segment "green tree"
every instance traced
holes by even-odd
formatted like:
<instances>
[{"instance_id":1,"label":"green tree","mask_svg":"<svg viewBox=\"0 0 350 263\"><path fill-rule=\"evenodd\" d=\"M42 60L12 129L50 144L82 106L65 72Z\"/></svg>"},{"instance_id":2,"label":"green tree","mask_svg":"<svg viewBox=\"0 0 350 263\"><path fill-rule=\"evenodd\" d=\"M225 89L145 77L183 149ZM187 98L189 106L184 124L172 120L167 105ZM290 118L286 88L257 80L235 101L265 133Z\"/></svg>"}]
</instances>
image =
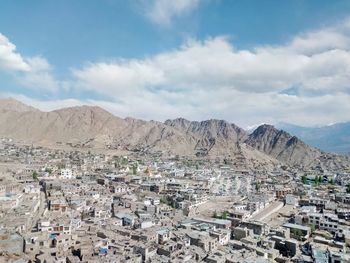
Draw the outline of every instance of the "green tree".
<instances>
[{"instance_id":1,"label":"green tree","mask_svg":"<svg viewBox=\"0 0 350 263\"><path fill-rule=\"evenodd\" d=\"M315 186L318 186L320 184L322 179L321 180L321 176L316 176L315 179Z\"/></svg>"},{"instance_id":2,"label":"green tree","mask_svg":"<svg viewBox=\"0 0 350 263\"><path fill-rule=\"evenodd\" d=\"M226 211L224 211L221 216L222 219L227 219L228 215L228 212Z\"/></svg>"},{"instance_id":3,"label":"green tree","mask_svg":"<svg viewBox=\"0 0 350 263\"><path fill-rule=\"evenodd\" d=\"M176 207L175 202L171 196L164 196L160 198L160 202L167 205L173 207L171 208L175 208Z\"/></svg>"},{"instance_id":4,"label":"green tree","mask_svg":"<svg viewBox=\"0 0 350 263\"><path fill-rule=\"evenodd\" d=\"M167 198L164 196L163 195L160 199L160 202L164 204L167 204Z\"/></svg>"},{"instance_id":5,"label":"green tree","mask_svg":"<svg viewBox=\"0 0 350 263\"><path fill-rule=\"evenodd\" d=\"M80 213L81 220L83 221L85 219L85 215L83 211Z\"/></svg>"},{"instance_id":6,"label":"green tree","mask_svg":"<svg viewBox=\"0 0 350 263\"><path fill-rule=\"evenodd\" d=\"M329 184L334 185L335 183L334 179L332 178L329 180Z\"/></svg>"},{"instance_id":7,"label":"green tree","mask_svg":"<svg viewBox=\"0 0 350 263\"><path fill-rule=\"evenodd\" d=\"M65 168L65 164L61 163L58 164L58 169L64 169Z\"/></svg>"},{"instance_id":8,"label":"green tree","mask_svg":"<svg viewBox=\"0 0 350 263\"><path fill-rule=\"evenodd\" d=\"M213 213L212 217L215 218L217 218L218 217L216 209Z\"/></svg>"},{"instance_id":9,"label":"green tree","mask_svg":"<svg viewBox=\"0 0 350 263\"><path fill-rule=\"evenodd\" d=\"M349 193L350 193L350 184L349 182L346 186L346 192Z\"/></svg>"},{"instance_id":10,"label":"green tree","mask_svg":"<svg viewBox=\"0 0 350 263\"><path fill-rule=\"evenodd\" d=\"M134 165L133 163L132 170L133 175L136 175L137 173L138 166L136 162Z\"/></svg>"},{"instance_id":11,"label":"green tree","mask_svg":"<svg viewBox=\"0 0 350 263\"><path fill-rule=\"evenodd\" d=\"M299 229L291 229L291 232L292 236L298 240L301 240L303 236L303 232Z\"/></svg>"},{"instance_id":12,"label":"green tree","mask_svg":"<svg viewBox=\"0 0 350 263\"><path fill-rule=\"evenodd\" d=\"M307 184L307 176L305 175L303 175L301 179L302 179L303 184Z\"/></svg>"},{"instance_id":13,"label":"green tree","mask_svg":"<svg viewBox=\"0 0 350 263\"><path fill-rule=\"evenodd\" d=\"M32 175L32 177L34 180L38 180L38 175L36 171L34 171Z\"/></svg>"},{"instance_id":14,"label":"green tree","mask_svg":"<svg viewBox=\"0 0 350 263\"><path fill-rule=\"evenodd\" d=\"M255 184L255 190L258 192L260 190L261 186L259 182L257 181Z\"/></svg>"},{"instance_id":15,"label":"green tree","mask_svg":"<svg viewBox=\"0 0 350 263\"><path fill-rule=\"evenodd\" d=\"M316 228L317 227L313 224L310 225L311 231L311 233L315 232Z\"/></svg>"},{"instance_id":16,"label":"green tree","mask_svg":"<svg viewBox=\"0 0 350 263\"><path fill-rule=\"evenodd\" d=\"M126 157L122 157L121 161L122 165L127 165L128 163L128 158Z\"/></svg>"}]
</instances>

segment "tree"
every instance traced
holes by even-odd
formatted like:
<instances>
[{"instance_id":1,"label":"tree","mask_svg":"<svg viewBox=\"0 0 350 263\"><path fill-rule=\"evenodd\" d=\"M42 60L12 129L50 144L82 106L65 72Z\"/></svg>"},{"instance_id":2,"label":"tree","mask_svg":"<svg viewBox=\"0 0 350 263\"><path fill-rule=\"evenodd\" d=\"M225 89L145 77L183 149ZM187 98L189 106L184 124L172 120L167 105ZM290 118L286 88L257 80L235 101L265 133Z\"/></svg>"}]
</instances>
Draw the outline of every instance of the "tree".
<instances>
[{"instance_id":1,"label":"tree","mask_svg":"<svg viewBox=\"0 0 350 263\"><path fill-rule=\"evenodd\" d=\"M34 171L32 175L32 177L34 180L38 180L38 175L36 171Z\"/></svg>"},{"instance_id":2,"label":"tree","mask_svg":"<svg viewBox=\"0 0 350 263\"><path fill-rule=\"evenodd\" d=\"M316 228L315 224L311 224L310 226L311 230L311 233L315 232Z\"/></svg>"},{"instance_id":3,"label":"tree","mask_svg":"<svg viewBox=\"0 0 350 263\"><path fill-rule=\"evenodd\" d=\"M349 182L346 186L346 192L349 193L350 193L350 184Z\"/></svg>"},{"instance_id":4,"label":"tree","mask_svg":"<svg viewBox=\"0 0 350 263\"><path fill-rule=\"evenodd\" d=\"M218 217L216 209L213 213L212 217L215 218L217 218Z\"/></svg>"},{"instance_id":5,"label":"tree","mask_svg":"<svg viewBox=\"0 0 350 263\"><path fill-rule=\"evenodd\" d=\"M332 177L329 181L329 184L334 185L335 183L333 178Z\"/></svg>"},{"instance_id":6,"label":"tree","mask_svg":"<svg viewBox=\"0 0 350 263\"><path fill-rule=\"evenodd\" d=\"M176 203L175 202L171 196L164 196L160 198L160 202L165 204L173 208L177 207L176 206Z\"/></svg>"},{"instance_id":7,"label":"tree","mask_svg":"<svg viewBox=\"0 0 350 263\"><path fill-rule=\"evenodd\" d=\"M258 192L259 191L261 186L259 182L257 181L255 185L255 190Z\"/></svg>"},{"instance_id":8,"label":"tree","mask_svg":"<svg viewBox=\"0 0 350 263\"><path fill-rule=\"evenodd\" d=\"M133 164L132 169L133 176L134 175L138 174L137 173L137 170L138 166L137 163Z\"/></svg>"},{"instance_id":9,"label":"tree","mask_svg":"<svg viewBox=\"0 0 350 263\"><path fill-rule=\"evenodd\" d=\"M85 218L84 210L83 212L82 210L80 214L81 220L82 222Z\"/></svg>"},{"instance_id":10,"label":"tree","mask_svg":"<svg viewBox=\"0 0 350 263\"><path fill-rule=\"evenodd\" d=\"M303 236L303 234L301 230L299 229L291 229L291 232L294 237L299 240L301 240Z\"/></svg>"},{"instance_id":11,"label":"tree","mask_svg":"<svg viewBox=\"0 0 350 263\"><path fill-rule=\"evenodd\" d=\"M322 177L320 176L316 176L315 179L315 186L318 186L322 181Z\"/></svg>"},{"instance_id":12,"label":"tree","mask_svg":"<svg viewBox=\"0 0 350 263\"><path fill-rule=\"evenodd\" d=\"M58 164L58 169L64 169L65 168L65 164L61 163Z\"/></svg>"},{"instance_id":13,"label":"tree","mask_svg":"<svg viewBox=\"0 0 350 263\"><path fill-rule=\"evenodd\" d=\"M228 212L226 211L224 211L221 216L222 219L227 219L228 215Z\"/></svg>"},{"instance_id":14,"label":"tree","mask_svg":"<svg viewBox=\"0 0 350 263\"><path fill-rule=\"evenodd\" d=\"M303 184L307 184L307 177L308 176L304 175L303 174L302 179Z\"/></svg>"},{"instance_id":15,"label":"tree","mask_svg":"<svg viewBox=\"0 0 350 263\"><path fill-rule=\"evenodd\" d=\"M164 204L167 204L167 198L164 196L163 195L160 199L160 202Z\"/></svg>"}]
</instances>

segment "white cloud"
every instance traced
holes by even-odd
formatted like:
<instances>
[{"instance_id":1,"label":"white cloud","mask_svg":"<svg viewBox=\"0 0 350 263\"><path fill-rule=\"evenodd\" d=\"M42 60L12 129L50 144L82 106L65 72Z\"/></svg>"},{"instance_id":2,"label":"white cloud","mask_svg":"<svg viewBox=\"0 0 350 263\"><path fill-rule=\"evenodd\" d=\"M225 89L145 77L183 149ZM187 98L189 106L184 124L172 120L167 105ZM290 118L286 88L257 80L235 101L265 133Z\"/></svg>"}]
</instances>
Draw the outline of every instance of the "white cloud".
<instances>
[{"instance_id":1,"label":"white cloud","mask_svg":"<svg viewBox=\"0 0 350 263\"><path fill-rule=\"evenodd\" d=\"M113 105L105 103L109 108L123 116L128 115L150 119L163 119L182 116L192 119L221 118L247 125L264 122L271 123L282 121L303 124L319 124L337 121L345 121L347 117L341 112L346 112L350 109L346 102L350 97L350 51L348 50L350 38L347 24L303 34L295 37L285 44L277 46L261 46L250 50L235 48L226 37L211 38L204 41L190 40L178 49L143 59L119 60L107 63L103 62L91 63L73 71L74 87L79 90L90 90L106 96L116 101ZM283 94L283 90L297 86L299 96Z\"/></svg>"},{"instance_id":2,"label":"white cloud","mask_svg":"<svg viewBox=\"0 0 350 263\"><path fill-rule=\"evenodd\" d=\"M152 0L144 3L145 7L145 15L154 23L163 26L169 26L174 18L182 16L188 14L197 8L200 1L198 0Z\"/></svg>"},{"instance_id":3,"label":"white cloud","mask_svg":"<svg viewBox=\"0 0 350 263\"><path fill-rule=\"evenodd\" d=\"M51 66L45 58L39 56L33 57L24 57L16 51L16 47L7 37L0 33L0 71L4 71L8 74L12 74L17 81L22 85L33 89L53 91L57 91L60 85L58 81L54 79L51 70Z\"/></svg>"},{"instance_id":4,"label":"white cloud","mask_svg":"<svg viewBox=\"0 0 350 263\"><path fill-rule=\"evenodd\" d=\"M0 33L0 70L11 71L15 70L16 71L29 71L30 67L24 60L21 56L20 54L16 53L16 46L12 43L11 43L7 37Z\"/></svg>"},{"instance_id":5,"label":"white cloud","mask_svg":"<svg viewBox=\"0 0 350 263\"><path fill-rule=\"evenodd\" d=\"M337 49L325 50L311 56L291 49L291 45L276 47L258 48L254 50L238 50L233 47L226 38L219 37L203 41L190 41L179 49L168 53L164 53L142 60L135 60L117 61L109 63L91 63L85 67L73 70L74 77L78 79L81 86L109 95L111 91L126 93L143 91L149 89L158 89L170 91L185 90L195 88L208 90L220 87L248 92L268 92L273 91L278 92L297 84L302 84L303 89L307 89L311 91L325 90L334 91L349 91L348 85L350 78L350 51Z\"/></svg>"},{"instance_id":6,"label":"white cloud","mask_svg":"<svg viewBox=\"0 0 350 263\"><path fill-rule=\"evenodd\" d=\"M0 92L0 98L12 98L20 101L35 108L46 112L55 110L63 108L70 107L86 105L95 105L94 103L90 102L87 99L86 101L75 99L57 99L45 100L37 99L20 94L4 92Z\"/></svg>"},{"instance_id":7,"label":"white cloud","mask_svg":"<svg viewBox=\"0 0 350 263\"><path fill-rule=\"evenodd\" d=\"M109 101L93 99L80 100L30 101L26 98L27 102L42 109L51 109L55 107L87 104L101 106L119 116L161 120L169 118L183 117L197 120L213 118L225 119L245 127L258 123L289 122L304 125L324 124L350 120L346 113L350 111L350 31L349 27L350 22L298 35L283 45L273 46L258 46L252 49L238 49L225 37L210 38L203 41L189 40L179 48L142 59L117 59L113 61L90 62L81 67L72 70L72 76L64 81L57 81L52 77L50 64L43 57L27 58L18 54L13 44L7 41L13 47L0 49L0 67L13 72L27 85L33 87L40 81L48 90L64 90L76 95L87 91L108 97ZM295 92L286 92L291 89Z\"/></svg>"}]
</instances>

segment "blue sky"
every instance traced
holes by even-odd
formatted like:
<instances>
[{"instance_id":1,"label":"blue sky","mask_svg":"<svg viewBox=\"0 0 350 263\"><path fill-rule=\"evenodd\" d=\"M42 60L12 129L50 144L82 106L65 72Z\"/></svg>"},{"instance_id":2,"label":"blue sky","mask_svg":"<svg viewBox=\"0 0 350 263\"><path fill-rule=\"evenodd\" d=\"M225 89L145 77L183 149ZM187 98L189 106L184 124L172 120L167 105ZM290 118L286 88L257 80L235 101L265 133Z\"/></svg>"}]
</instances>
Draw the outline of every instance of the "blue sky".
<instances>
[{"instance_id":1,"label":"blue sky","mask_svg":"<svg viewBox=\"0 0 350 263\"><path fill-rule=\"evenodd\" d=\"M51 110L61 107L85 104L98 105L121 117L130 116L140 118L162 120L181 116L194 120L218 118L234 122L245 127L261 123L290 122L303 125L317 125L350 120L343 112L349 112L350 57L349 52L350 34L350 1L275 1L183 0L135 0L27 1L3 0L0 5L0 96L5 97L11 96L44 110Z\"/></svg>"}]
</instances>

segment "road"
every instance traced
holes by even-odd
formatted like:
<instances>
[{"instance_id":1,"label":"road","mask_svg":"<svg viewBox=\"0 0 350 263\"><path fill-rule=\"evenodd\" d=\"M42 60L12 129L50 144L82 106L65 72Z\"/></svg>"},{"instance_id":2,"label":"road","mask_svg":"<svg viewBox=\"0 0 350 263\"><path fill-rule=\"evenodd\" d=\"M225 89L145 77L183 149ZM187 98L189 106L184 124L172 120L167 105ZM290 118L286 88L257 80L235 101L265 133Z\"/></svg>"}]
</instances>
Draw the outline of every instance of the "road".
<instances>
[{"instance_id":1,"label":"road","mask_svg":"<svg viewBox=\"0 0 350 263\"><path fill-rule=\"evenodd\" d=\"M274 201L262 210L256 214L251 217L251 219L256 220L262 221L264 219L272 214L277 212L277 211L283 207L284 203L281 201Z\"/></svg>"},{"instance_id":2,"label":"road","mask_svg":"<svg viewBox=\"0 0 350 263\"><path fill-rule=\"evenodd\" d=\"M36 227L38 220L43 217L45 210L47 206L47 204L45 194L43 191L40 191L40 205L35 214L33 215L32 216L31 224L30 228L32 229Z\"/></svg>"}]
</instances>

